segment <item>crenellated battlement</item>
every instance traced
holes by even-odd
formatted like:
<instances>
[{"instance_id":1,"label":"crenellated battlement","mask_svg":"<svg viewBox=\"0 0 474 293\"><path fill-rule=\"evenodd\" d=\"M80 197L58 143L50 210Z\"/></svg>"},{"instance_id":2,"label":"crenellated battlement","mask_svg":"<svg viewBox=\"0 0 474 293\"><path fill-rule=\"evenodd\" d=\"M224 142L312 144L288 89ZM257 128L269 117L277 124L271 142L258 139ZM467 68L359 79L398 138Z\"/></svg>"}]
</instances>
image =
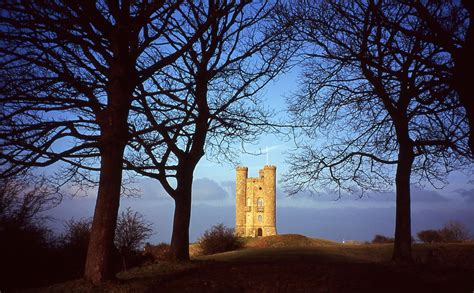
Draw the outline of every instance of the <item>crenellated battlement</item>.
<instances>
[{"instance_id":1,"label":"crenellated battlement","mask_svg":"<svg viewBox=\"0 0 474 293\"><path fill-rule=\"evenodd\" d=\"M266 165L265 164L264 169L271 169L276 170L277 167L273 165Z\"/></svg>"},{"instance_id":2,"label":"crenellated battlement","mask_svg":"<svg viewBox=\"0 0 474 293\"><path fill-rule=\"evenodd\" d=\"M237 166L236 169L238 171L248 171L248 167L242 166Z\"/></svg>"}]
</instances>

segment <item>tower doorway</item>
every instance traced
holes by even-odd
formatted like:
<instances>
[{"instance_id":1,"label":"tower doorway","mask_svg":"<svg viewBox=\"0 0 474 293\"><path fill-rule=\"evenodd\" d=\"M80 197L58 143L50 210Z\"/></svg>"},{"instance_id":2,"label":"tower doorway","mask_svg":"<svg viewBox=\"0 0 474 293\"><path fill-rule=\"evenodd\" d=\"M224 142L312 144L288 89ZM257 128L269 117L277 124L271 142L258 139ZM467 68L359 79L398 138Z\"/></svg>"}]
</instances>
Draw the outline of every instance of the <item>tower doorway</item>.
<instances>
[{"instance_id":1,"label":"tower doorway","mask_svg":"<svg viewBox=\"0 0 474 293\"><path fill-rule=\"evenodd\" d=\"M262 228L258 228L257 231L257 236L260 237L262 236L263 232L262 233Z\"/></svg>"}]
</instances>

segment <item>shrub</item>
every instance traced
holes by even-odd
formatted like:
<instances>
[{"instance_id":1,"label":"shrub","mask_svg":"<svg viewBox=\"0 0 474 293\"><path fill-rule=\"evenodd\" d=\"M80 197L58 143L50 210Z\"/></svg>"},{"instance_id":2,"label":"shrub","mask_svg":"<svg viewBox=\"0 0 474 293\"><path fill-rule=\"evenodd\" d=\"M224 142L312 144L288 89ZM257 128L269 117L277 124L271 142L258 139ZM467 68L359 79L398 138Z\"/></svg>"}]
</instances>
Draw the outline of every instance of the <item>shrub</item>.
<instances>
[{"instance_id":1,"label":"shrub","mask_svg":"<svg viewBox=\"0 0 474 293\"><path fill-rule=\"evenodd\" d=\"M242 243L239 237L234 234L234 230L225 226L222 224L218 224L213 226L210 230L207 230L199 240L199 244L202 254L206 255L211 254L228 251L234 250L238 249L242 247Z\"/></svg>"},{"instance_id":2,"label":"shrub","mask_svg":"<svg viewBox=\"0 0 474 293\"><path fill-rule=\"evenodd\" d=\"M373 240L372 241L373 244L388 243L392 243L394 242L394 238L392 238L377 234L378 235L375 235Z\"/></svg>"},{"instance_id":3,"label":"shrub","mask_svg":"<svg viewBox=\"0 0 474 293\"><path fill-rule=\"evenodd\" d=\"M427 243L436 243L443 242L447 243L460 242L464 241L469 240L469 231L463 223L456 221L449 221L442 229L436 230L425 230L421 231L417 234L420 241Z\"/></svg>"},{"instance_id":4,"label":"shrub","mask_svg":"<svg viewBox=\"0 0 474 293\"><path fill-rule=\"evenodd\" d=\"M78 278L83 274L87 252L91 228L92 220L91 218L83 218L78 220L71 219L65 223L65 231L60 240L59 247L63 264L67 269L69 277Z\"/></svg>"},{"instance_id":5,"label":"shrub","mask_svg":"<svg viewBox=\"0 0 474 293\"><path fill-rule=\"evenodd\" d=\"M443 237L439 230L422 230L417 233L418 238L421 242L426 243L434 243L443 242Z\"/></svg>"},{"instance_id":6,"label":"shrub","mask_svg":"<svg viewBox=\"0 0 474 293\"><path fill-rule=\"evenodd\" d=\"M46 178L33 176L32 174L26 173L14 177L0 178L0 263L2 271L0 275L0 291L16 291L17 289L44 285L51 281L57 281L56 267L58 258L55 254L55 239L51 230L46 227L48 217L43 213L60 203L61 197L56 188L50 184Z\"/></svg>"},{"instance_id":7,"label":"shrub","mask_svg":"<svg viewBox=\"0 0 474 293\"><path fill-rule=\"evenodd\" d=\"M155 260L171 260L170 245L166 243L160 243L157 245L152 245L148 243L146 243L144 248L145 254L145 255L150 256Z\"/></svg>"},{"instance_id":8,"label":"shrub","mask_svg":"<svg viewBox=\"0 0 474 293\"><path fill-rule=\"evenodd\" d=\"M442 237L444 243L445 242L460 242L465 241L469 239L469 232L467 228L463 223L456 221L450 221L439 231Z\"/></svg>"},{"instance_id":9,"label":"shrub","mask_svg":"<svg viewBox=\"0 0 474 293\"><path fill-rule=\"evenodd\" d=\"M141 264L144 260L139 250L144 241L152 235L152 224L147 221L140 213L136 212L129 208L127 208L118 216L115 238L115 245L120 252L122 263L122 269L126 270L131 267Z\"/></svg>"}]
</instances>

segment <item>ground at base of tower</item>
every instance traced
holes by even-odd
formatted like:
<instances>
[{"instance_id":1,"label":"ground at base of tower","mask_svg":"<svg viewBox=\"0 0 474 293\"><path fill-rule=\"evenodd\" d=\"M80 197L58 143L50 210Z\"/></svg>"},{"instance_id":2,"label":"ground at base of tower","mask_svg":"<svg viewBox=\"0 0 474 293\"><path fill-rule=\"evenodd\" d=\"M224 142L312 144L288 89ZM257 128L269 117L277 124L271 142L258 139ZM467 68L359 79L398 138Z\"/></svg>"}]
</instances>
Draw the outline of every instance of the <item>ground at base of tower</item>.
<instances>
[{"instance_id":1,"label":"ground at base of tower","mask_svg":"<svg viewBox=\"0 0 474 293\"><path fill-rule=\"evenodd\" d=\"M58 291L64 292L70 289L85 289L82 291L143 292L209 292L224 291L253 292L262 291L271 292L275 291L294 292L472 292L474 285L474 243L429 245L425 244L414 244L413 249L415 263L411 265L398 265L390 262L392 244L374 244L356 245L339 243L327 240L310 238L300 235L290 234L248 239L245 249L206 256L195 256L191 262L180 263L160 262L133 269L118 275L119 280L104 284L99 287L94 287L80 280L55 285L44 289L44 292ZM428 258L434 250L442 252L438 259Z\"/></svg>"}]
</instances>

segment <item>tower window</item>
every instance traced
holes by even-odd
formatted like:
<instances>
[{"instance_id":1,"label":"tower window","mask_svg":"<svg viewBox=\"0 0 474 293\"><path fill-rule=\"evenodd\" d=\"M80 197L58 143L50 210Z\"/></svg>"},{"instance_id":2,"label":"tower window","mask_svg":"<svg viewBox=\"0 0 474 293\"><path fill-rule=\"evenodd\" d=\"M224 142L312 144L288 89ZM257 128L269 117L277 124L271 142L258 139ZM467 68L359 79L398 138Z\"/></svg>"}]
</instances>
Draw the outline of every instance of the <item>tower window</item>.
<instances>
[{"instance_id":1,"label":"tower window","mask_svg":"<svg viewBox=\"0 0 474 293\"><path fill-rule=\"evenodd\" d=\"M247 198L247 206L251 206L251 199L249 198Z\"/></svg>"},{"instance_id":2,"label":"tower window","mask_svg":"<svg viewBox=\"0 0 474 293\"><path fill-rule=\"evenodd\" d=\"M259 207L263 207L264 203L262 198L258 198L257 201L257 206Z\"/></svg>"},{"instance_id":3,"label":"tower window","mask_svg":"<svg viewBox=\"0 0 474 293\"><path fill-rule=\"evenodd\" d=\"M263 216L262 215L258 215L258 222L263 222Z\"/></svg>"}]
</instances>

